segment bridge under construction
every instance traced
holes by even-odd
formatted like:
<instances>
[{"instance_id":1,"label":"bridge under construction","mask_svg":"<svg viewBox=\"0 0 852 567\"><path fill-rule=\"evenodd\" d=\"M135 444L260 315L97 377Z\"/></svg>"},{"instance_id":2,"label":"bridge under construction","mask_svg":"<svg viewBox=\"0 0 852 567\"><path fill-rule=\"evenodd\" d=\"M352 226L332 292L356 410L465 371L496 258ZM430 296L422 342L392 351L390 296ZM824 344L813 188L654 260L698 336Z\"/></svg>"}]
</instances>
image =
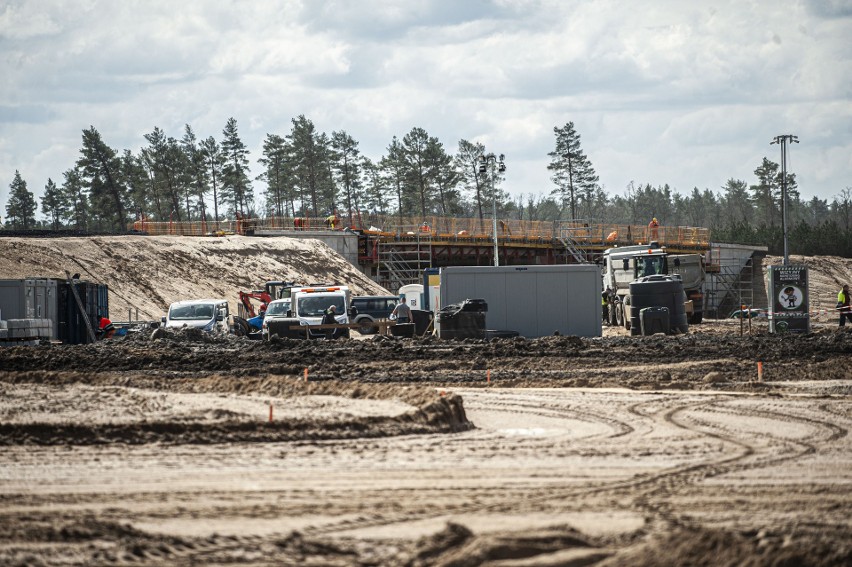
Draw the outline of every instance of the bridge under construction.
<instances>
[{"instance_id":1,"label":"bridge under construction","mask_svg":"<svg viewBox=\"0 0 852 567\"><path fill-rule=\"evenodd\" d=\"M763 247L743 247L710 243L710 229L690 226L649 226L575 221L531 221L471 218L375 216L341 219L335 216L321 217L275 217L213 221L167 222L136 221L132 227L134 232L156 235L194 236L219 236L229 234L252 236L284 236L322 239L385 288L393 291L406 284L422 282L423 269L433 267L495 265L507 266L576 263L599 263L604 250L618 246L645 244L655 241L674 254L698 253L703 255L708 276L707 296L720 312L730 305L752 304L762 276L759 265L767 250Z\"/></svg>"}]
</instances>

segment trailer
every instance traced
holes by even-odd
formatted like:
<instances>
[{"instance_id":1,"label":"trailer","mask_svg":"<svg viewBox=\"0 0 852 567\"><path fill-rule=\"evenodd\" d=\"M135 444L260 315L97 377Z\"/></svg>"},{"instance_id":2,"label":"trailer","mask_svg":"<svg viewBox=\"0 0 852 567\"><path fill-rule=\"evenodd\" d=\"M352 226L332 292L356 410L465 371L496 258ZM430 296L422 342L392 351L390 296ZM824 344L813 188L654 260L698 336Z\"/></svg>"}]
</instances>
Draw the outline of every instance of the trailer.
<instances>
[{"instance_id":1,"label":"trailer","mask_svg":"<svg viewBox=\"0 0 852 567\"><path fill-rule=\"evenodd\" d=\"M602 335L601 288L601 275L598 266L586 264L556 265L452 267L442 268L440 276L440 304L445 306L462 302L466 299L483 299L487 304L487 328L497 330L513 330L528 338L547 336L555 334L597 337Z\"/></svg>"}]
</instances>

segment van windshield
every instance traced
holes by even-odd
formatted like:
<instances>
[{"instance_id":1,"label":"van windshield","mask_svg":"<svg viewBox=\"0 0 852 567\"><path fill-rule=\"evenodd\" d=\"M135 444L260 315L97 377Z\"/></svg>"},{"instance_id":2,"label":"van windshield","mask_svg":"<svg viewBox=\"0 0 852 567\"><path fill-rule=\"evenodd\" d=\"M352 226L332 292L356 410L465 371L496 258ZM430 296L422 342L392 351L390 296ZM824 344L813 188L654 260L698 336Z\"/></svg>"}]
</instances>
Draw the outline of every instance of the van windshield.
<instances>
[{"instance_id":1,"label":"van windshield","mask_svg":"<svg viewBox=\"0 0 852 567\"><path fill-rule=\"evenodd\" d=\"M212 304L198 304L196 305L187 305L172 307L170 310L169 318L173 320L209 320L213 318L215 310L215 306Z\"/></svg>"},{"instance_id":2,"label":"van windshield","mask_svg":"<svg viewBox=\"0 0 852 567\"><path fill-rule=\"evenodd\" d=\"M289 309L290 303L289 301L283 301L279 302L274 302L270 303L266 312L266 316L274 316L285 315Z\"/></svg>"},{"instance_id":3,"label":"van windshield","mask_svg":"<svg viewBox=\"0 0 852 567\"><path fill-rule=\"evenodd\" d=\"M334 296L307 296L303 297L298 300L298 315L304 317L318 317L322 316L327 308L332 305L336 305L337 314L340 315L345 313L344 297L340 295Z\"/></svg>"}]
</instances>

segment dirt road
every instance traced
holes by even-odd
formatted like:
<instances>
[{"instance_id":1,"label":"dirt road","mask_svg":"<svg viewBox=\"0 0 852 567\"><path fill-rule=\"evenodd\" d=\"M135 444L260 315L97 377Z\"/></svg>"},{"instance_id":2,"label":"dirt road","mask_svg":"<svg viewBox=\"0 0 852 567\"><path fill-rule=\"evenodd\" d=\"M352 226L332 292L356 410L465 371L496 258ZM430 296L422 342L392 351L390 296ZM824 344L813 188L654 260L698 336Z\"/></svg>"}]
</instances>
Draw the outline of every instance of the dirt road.
<instances>
[{"instance_id":1,"label":"dirt road","mask_svg":"<svg viewBox=\"0 0 852 567\"><path fill-rule=\"evenodd\" d=\"M501 565L847 565L852 559L852 444L849 370L852 334L829 327L806 337L738 336L727 322L684 337L554 337L529 341L358 340L260 344L238 339L212 340L186 332L155 342L142 337L89 346L3 349L0 358L0 564ZM767 361L767 382L756 382L754 356Z\"/></svg>"}]
</instances>

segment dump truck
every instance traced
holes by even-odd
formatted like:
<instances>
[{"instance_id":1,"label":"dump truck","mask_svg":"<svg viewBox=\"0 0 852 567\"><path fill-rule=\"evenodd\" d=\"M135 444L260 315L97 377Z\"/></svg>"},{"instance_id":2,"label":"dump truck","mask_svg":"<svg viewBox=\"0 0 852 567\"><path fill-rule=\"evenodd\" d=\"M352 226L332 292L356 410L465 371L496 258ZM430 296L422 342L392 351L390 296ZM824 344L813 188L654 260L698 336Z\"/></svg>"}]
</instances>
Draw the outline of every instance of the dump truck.
<instances>
[{"instance_id":1,"label":"dump truck","mask_svg":"<svg viewBox=\"0 0 852 567\"><path fill-rule=\"evenodd\" d=\"M703 320L705 269L703 256L699 254L685 254L671 255L655 241L647 245L639 245L610 248L604 251L603 284L609 299L609 323L630 329L630 283L646 276L659 275L678 276L683 282L685 309L689 323L696 324Z\"/></svg>"}]
</instances>

